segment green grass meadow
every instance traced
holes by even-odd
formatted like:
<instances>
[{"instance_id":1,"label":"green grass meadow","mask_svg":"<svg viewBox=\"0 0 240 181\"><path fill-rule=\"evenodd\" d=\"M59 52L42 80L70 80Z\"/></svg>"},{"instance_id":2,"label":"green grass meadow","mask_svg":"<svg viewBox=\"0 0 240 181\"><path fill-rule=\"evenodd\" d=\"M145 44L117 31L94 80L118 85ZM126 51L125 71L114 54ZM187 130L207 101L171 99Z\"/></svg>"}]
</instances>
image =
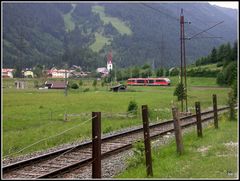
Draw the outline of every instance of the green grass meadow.
<instances>
[{"instance_id":1,"label":"green grass meadow","mask_svg":"<svg viewBox=\"0 0 240 181\"><path fill-rule=\"evenodd\" d=\"M105 44L108 45L111 43L111 41L110 43L111 38L104 37L101 33L96 32L95 35L95 41L94 43L90 45L90 47L94 52L98 52L102 49Z\"/></svg>"},{"instance_id":2,"label":"green grass meadow","mask_svg":"<svg viewBox=\"0 0 240 181\"><path fill-rule=\"evenodd\" d=\"M228 115L221 116L219 123L219 129L215 129L212 123L206 128L203 129L203 138L198 138L195 130L191 132L184 134L183 138L184 150L183 156L176 153L176 144L174 139L168 144L153 148L152 151L152 161L153 177L150 178L170 179L179 178L195 178L210 179L217 178L222 179L233 178L237 178L238 174L237 164L238 156L238 143L237 134L238 122L235 120L229 121ZM146 171L145 161L138 164L130 166L131 160L129 157L128 162L129 165L125 171L116 176L118 178L147 178Z\"/></svg>"},{"instance_id":3,"label":"green grass meadow","mask_svg":"<svg viewBox=\"0 0 240 181\"><path fill-rule=\"evenodd\" d=\"M150 117L150 122L162 121L171 118L171 108L172 102L176 102L176 98L172 95L179 77L171 77L172 85L168 87L143 87L139 86L133 87L128 86L129 91L116 93L108 91L110 86L101 87L101 81L98 81L96 89L92 85L92 80L83 80L83 86L76 90L70 89L67 96L64 95L64 90L39 90L33 87L34 79L26 79L28 89L18 90L14 88L14 83L15 79L3 79L2 108L2 128L3 132L2 145L3 156L9 155L15 156L41 150L62 144L79 140L83 140L91 137L91 112L102 112L102 132L105 133L115 130L135 125L142 125L141 114L141 105L148 105ZM218 106L227 104L227 96L230 89L217 86L214 78L195 78L188 79L188 85L194 85L189 87L188 98L189 110L194 113L194 102L200 101L202 110L212 107L212 94L217 94L218 102ZM138 111L136 116L130 117L120 115L127 112L128 105L131 100L135 100L138 105ZM71 114L81 114L78 116L67 117L69 121L64 121L64 113ZM51 137L73 127L75 128L56 137ZM38 143L26 149L22 149L38 141ZM38 79L39 84L45 81ZM87 87L90 91L83 92ZM79 80L70 80L73 82L79 82Z\"/></svg>"},{"instance_id":4,"label":"green grass meadow","mask_svg":"<svg viewBox=\"0 0 240 181\"><path fill-rule=\"evenodd\" d=\"M128 27L126 23L115 17L108 16L105 14L105 10L103 6L102 6L97 5L92 7L92 12L97 13L95 14L99 14L100 18L104 23L105 24L111 23L118 31L121 34L131 35L132 33L131 29Z\"/></svg>"}]
</instances>

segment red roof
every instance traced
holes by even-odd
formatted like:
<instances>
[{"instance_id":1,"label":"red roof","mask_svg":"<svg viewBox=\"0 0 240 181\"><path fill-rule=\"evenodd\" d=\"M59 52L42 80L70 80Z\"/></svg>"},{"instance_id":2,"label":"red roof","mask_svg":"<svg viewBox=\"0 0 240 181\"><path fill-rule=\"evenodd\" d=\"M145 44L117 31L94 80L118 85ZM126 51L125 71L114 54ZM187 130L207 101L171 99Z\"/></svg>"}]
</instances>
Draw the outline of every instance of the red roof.
<instances>
[{"instance_id":1,"label":"red roof","mask_svg":"<svg viewBox=\"0 0 240 181\"><path fill-rule=\"evenodd\" d=\"M2 69L2 72L6 73L7 72L11 72L15 70L13 69Z\"/></svg>"}]
</instances>

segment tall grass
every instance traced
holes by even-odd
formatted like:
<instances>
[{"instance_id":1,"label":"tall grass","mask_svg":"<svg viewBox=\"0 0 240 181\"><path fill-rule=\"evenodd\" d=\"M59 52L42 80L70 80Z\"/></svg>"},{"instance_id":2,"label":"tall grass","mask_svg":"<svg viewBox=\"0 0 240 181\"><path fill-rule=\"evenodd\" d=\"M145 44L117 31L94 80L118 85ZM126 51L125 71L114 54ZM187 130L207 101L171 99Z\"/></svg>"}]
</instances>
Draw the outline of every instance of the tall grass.
<instances>
[{"instance_id":1,"label":"tall grass","mask_svg":"<svg viewBox=\"0 0 240 181\"><path fill-rule=\"evenodd\" d=\"M153 166L153 178L183 178L187 179L194 178L200 178L209 179L217 178L221 179L226 178L237 178L238 174L237 165L238 161L237 148L238 143L237 136L237 121L229 121L227 116L223 116L219 123L219 129L215 129L212 123L206 128L203 129L203 138L198 138L195 130L183 136L184 152L180 157L176 152L176 147L175 140L172 140L169 144L154 148L152 152ZM122 178L147 178L146 173L145 159L143 156L139 158L139 154L135 154L134 156L128 159L128 165L127 170L115 177ZM144 161L143 162L139 162L143 157Z\"/></svg>"},{"instance_id":2,"label":"tall grass","mask_svg":"<svg viewBox=\"0 0 240 181\"><path fill-rule=\"evenodd\" d=\"M91 112L96 111L102 112L102 131L105 133L115 130L131 126L142 124L141 117L141 105L147 104L150 112L150 121L153 122L171 118L171 113L170 111L172 102L177 100L173 95L175 85L168 87L130 87L134 92L121 92L117 93L109 91L109 86L102 87L99 80L96 90L92 87L92 80L83 80L83 85L80 89L68 91L68 96L64 96L64 90L39 90L33 87L34 79L27 79L29 89L20 90L14 89L14 79L4 79L3 82L3 108L2 112L3 146L3 156L8 155L43 138L51 136L74 126L88 119L91 119ZM200 100L202 110L212 106L212 94L217 94L218 100L218 105L226 105L229 88L207 88L205 87L203 91L199 91L200 88L190 87L189 92L189 108L194 112L194 103ZM85 139L91 135L91 121L88 121L87 123L60 136L40 143L31 148L25 150L18 154L28 153L33 151L45 149L54 146L64 143ZM135 100L138 106L138 111L136 116L132 117L122 117L118 114L126 113L130 100ZM64 114L81 114L81 116L69 117L69 122L64 122ZM195 79L197 83L194 85L200 85L206 78ZM210 85L213 79L206 79ZM88 92L82 91L86 88L90 88ZM178 79L174 76L173 81ZM72 80L77 82L80 80Z\"/></svg>"}]
</instances>

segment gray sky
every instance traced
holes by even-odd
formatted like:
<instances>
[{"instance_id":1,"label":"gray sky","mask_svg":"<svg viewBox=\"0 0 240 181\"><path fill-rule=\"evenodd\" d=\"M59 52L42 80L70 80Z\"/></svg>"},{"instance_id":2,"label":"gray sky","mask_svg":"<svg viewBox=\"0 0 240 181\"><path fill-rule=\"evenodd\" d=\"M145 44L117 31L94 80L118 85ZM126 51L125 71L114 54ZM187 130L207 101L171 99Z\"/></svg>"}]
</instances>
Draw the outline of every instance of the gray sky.
<instances>
[{"instance_id":1,"label":"gray sky","mask_svg":"<svg viewBox=\"0 0 240 181\"><path fill-rule=\"evenodd\" d=\"M210 3L210 4L219 6L229 8L238 9L238 1L217 1L219 2L215 1L208 2Z\"/></svg>"}]
</instances>

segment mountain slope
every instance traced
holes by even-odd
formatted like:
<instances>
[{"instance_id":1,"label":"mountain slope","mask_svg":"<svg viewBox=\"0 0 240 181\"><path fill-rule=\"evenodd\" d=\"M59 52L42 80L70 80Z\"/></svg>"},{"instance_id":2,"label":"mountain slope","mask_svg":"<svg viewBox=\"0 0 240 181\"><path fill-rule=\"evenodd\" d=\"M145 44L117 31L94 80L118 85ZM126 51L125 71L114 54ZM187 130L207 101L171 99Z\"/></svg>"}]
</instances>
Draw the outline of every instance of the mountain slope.
<instances>
[{"instance_id":1,"label":"mountain slope","mask_svg":"<svg viewBox=\"0 0 240 181\"><path fill-rule=\"evenodd\" d=\"M225 8L219 8L206 3L153 3L148 5L157 9L161 12L157 12L139 3L38 3L3 3L3 67L12 67L17 64L21 64L22 67L29 67L38 64L44 64L50 67L54 65L62 66L66 63L70 65L75 64L79 65L86 69L94 69L99 66L105 66L107 52L111 49L113 52L113 61L120 67L125 67L135 65L152 64L156 67L165 66L176 66L180 64L179 21L175 20L179 17L181 7L184 11L185 19L192 22L185 25L185 30L187 38L221 21L225 22L208 31L208 33L203 33L200 37L219 36L224 38L222 39L197 38L186 42L186 55L188 64L193 63L199 56L206 56L215 45L215 47L227 41L232 42L236 40L237 36L237 16L236 11Z\"/></svg>"}]
</instances>

